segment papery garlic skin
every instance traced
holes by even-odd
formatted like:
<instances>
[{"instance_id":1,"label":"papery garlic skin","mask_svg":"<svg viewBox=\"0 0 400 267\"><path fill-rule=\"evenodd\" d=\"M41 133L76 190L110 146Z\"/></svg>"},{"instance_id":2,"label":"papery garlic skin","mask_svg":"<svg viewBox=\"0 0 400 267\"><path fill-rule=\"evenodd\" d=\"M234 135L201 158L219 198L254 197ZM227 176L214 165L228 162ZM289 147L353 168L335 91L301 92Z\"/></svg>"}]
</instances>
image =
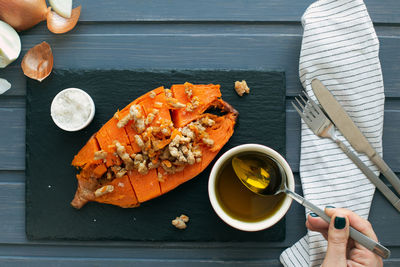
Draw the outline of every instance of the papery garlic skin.
<instances>
[{"instance_id":1,"label":"papery garlic skin","mask_svg":"<svg viewBox=\"0 0 400 267\"><path fill-rule=\"evenodd\" d=\"M21 43L20 38L18 34L11 26L6 23L2 21L0 21L0 68L4 68L16 59L17 59L20 53L21 49Z\"/></svg>"},{"instance_id":2,"label":"papery garlic skin","mask_svg":"<svg viewBox=\"0 0 400 267\"><path fill-rule=\"evenodd\" d=\"M54 11L61 16L65 18L69 18L71 17L72 5L72 0L49 0L49 3Z\"/></svg>"}]
</instances>

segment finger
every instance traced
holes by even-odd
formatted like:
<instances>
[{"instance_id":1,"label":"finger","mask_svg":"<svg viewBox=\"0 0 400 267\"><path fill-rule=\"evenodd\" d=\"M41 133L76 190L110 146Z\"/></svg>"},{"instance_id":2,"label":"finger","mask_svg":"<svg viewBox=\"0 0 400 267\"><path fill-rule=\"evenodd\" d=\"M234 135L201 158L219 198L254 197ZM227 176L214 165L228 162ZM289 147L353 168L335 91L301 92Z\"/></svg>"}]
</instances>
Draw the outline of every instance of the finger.
<instances>
[{"instance_id":1,"label":"finger","mask_svg":"<svg viewBox=\"0 0 400 267\"><path fill-rule=\"evenodd\" d=\"M345 214L338 210L331 215L331 220L328 231L328 246L323 266L346 266L347 243L349 236L349 223L348 219Z\"/></svg>"},{"instance_id":2,"label":"finger","mask_svg":"<svg viewBox=\"0 0 400 267\"><path fill-rule=\"evenodd\" d=\"M367 257L366 251L368 251L368 250L356 248L354 248L350 250L349 255L349 259L353 260L354 261L359 263L362 262L363 259Z\"/></svg>"},{"instance_id":3,"label":"finger","mask_svg":"<svg viewBox=\"0 0 400 267\"><path fill-rule=\"evenodd\" d=\"M378 239L374 231L370 222L364 219L357 214L347 209L335 208L325 207L325 212L328 216L332 217L332 216L335 211L339 211L346 216L349 220L351 226L357 230L371 238L376 241L378 241Z\"/></svg>"},{"instance_id":4,"label":"finger","mask_svg":"<svg viewBox=\"0 0 400 267\"><path fill-rule=\"evenodd\" d=\"M360 264L360 266L382 266L383 263L381 258L375 254L370 251L363 248L362 249L356 248L355 248L350 251L349 256L349 260L350 260L356 263Z\"/></svg>"},{"instance_id":5,"label":"finger","mask_svg":"<svg viewBox=\"0 0 400 267\"><path fill-rule=\"evenodd\" d=\"M349 259L348 261L347 259L347 267L365 267L365 266Z\"/></svg>"},{"instance_id":6,"label":"finger","mask_svg":"<svg viewBox=\"0 0 400 267\"><path fill-rule=\"evenodd\" d=\"M306 227L311 231L317 232L321 233L326 240L328 239L328 229L318 229L314 228L310 225L308 221L306 221Z\"/></svg>"},{"instance_id":7,"label":"finger","mask_svg":"<svg viewBox=\"0 0 400 267\"><path fill-rule=\"evenodd\" d=\"M329 224L327 223L319 217L314 217L315 215L314 216L310 214L307 218L306 225L306 226L309 230L314 231L321 233L324 237L326 240L328 236L328 230Z\"/></svg>"},{"instance_id":8,"label":"finger","mask_svg":"<svg viewBox=\"0 0 400 267\"><path fill-rule=\"evenodd\" d=\"M314 213L310 213L308 217L307 216L307 220L314 229L323 229L327 230L329 226L329 223L328 223L321 218L317 215Z\"/></svg>"}]
</instances>

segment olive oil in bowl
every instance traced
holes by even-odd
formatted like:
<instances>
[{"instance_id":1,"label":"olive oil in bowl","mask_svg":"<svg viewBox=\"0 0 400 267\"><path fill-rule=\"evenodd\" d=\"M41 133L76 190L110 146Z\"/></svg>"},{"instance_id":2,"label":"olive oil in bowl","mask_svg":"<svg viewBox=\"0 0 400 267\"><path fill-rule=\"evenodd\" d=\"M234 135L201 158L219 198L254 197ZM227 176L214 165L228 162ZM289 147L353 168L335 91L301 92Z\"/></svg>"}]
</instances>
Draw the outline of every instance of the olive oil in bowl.
<instances>
[{"instance_id":1,"label":"olive oil in bowl","mask_svg":"<svg viewBox=\"0 0 400 267\"><path fill-rule=\"evenodd\" d=\"M280 169L275 161L264 154L255 152L246 152L235 156L227 160L218 173L216 181L216 197L218 202L224 211L231 217L238 220L246 222L258 222L273 216L277 210L279 210L285 197L283 193L276 195L265 196L259 195L253 192L244 185L237 176L232 166L232 161L234 158L239 159L240 164L245 164L246 167L251 168L254 166L260 167L267 172L262 174L269 179L266 184L260 184L254 183L254 186L264 186L268 190L275 190L280 184L281 179L279 179L280 174Z\"/></svg>"}]
</instances>

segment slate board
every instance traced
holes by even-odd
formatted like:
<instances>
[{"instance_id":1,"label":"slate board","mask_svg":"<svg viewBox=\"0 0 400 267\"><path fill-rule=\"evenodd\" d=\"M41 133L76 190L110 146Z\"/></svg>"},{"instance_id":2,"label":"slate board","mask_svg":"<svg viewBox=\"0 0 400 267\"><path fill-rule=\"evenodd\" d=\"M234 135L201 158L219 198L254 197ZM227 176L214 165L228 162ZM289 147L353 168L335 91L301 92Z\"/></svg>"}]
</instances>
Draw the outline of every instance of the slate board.
<instances>
[{"instance_id":1,"label":"slate board","mask_svg":"<svg viewBox=\"0 0 400 267\"><path fill-rule=\"evenodd\" d=\"M234 135L221 151L217 157L230 148L245 143L259 143L272 147L284 156L285 150L285 78L283 72L254 71L195 70L182 71L170 70L134 70L54 70L52 74L41 83L32 80L28 81L27 95L26 134L26 231L28 239L114 240L194 241L282 241L285 236L285 220L283 219L271 228L257 233L244 232L234 229L222 222L214 212L209 201L207 191L208 177L214 161L197 177L174 190L156 199L149 201L134 209L125 209L105 204L89 203L80 210L76 210L70 206L77 184L75 177L76 171L70 164L74 156L86 142L114 113L142 94L161 85L168 87L175 83L220 83L223 99L233 105L240 113ZM91 94L96 106L96 114L92 123L86 128L78 132L70 133L57 128L50 116L50 105L53 98L59 91L69 87L78 87ZM233 89L234 81L245 79L251 89L251 94L240 98ZM174 228L170 221L181 214L186 214L191 218L188 227L185 231Z\"/></svg>"}]
</instances>

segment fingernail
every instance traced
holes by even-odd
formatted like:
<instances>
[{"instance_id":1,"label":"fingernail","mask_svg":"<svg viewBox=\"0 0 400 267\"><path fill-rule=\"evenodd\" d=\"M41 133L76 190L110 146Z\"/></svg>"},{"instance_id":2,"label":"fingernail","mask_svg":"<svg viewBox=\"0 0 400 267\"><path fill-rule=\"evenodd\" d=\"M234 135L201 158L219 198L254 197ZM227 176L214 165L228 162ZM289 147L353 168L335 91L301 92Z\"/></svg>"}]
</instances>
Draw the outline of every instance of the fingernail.
<instances>
[{"instance_id":1,"label":"fingernail","mask_svg":"<svg viewBox=\"0 0 400 267\"><path fill-rule=\"evenodd\" d=\"M339 216L335 217L334 222L334 227L337 229L341 229L345 228L346 224L346 219L343 217L337 217Z\"/></svg>"},{"instance_id":2,"label":"fingernail","mask_svg":"<svg viewBox=\"0 0 400 267\"><path fill-rule=\"evenodd\" d=\"M326 208L337 208L335 206L327 205Z\"/></svg>"},{"instance_id":3,"label":"fingernail","mask_svg":"<svg viewBox=\"0 0 400 267\"><path fill-rule=\"evenodd\" d=\"M315 217L320 217L315 213L312 212L311 211L310 216Z\"/></svg>"}]
</instances>

